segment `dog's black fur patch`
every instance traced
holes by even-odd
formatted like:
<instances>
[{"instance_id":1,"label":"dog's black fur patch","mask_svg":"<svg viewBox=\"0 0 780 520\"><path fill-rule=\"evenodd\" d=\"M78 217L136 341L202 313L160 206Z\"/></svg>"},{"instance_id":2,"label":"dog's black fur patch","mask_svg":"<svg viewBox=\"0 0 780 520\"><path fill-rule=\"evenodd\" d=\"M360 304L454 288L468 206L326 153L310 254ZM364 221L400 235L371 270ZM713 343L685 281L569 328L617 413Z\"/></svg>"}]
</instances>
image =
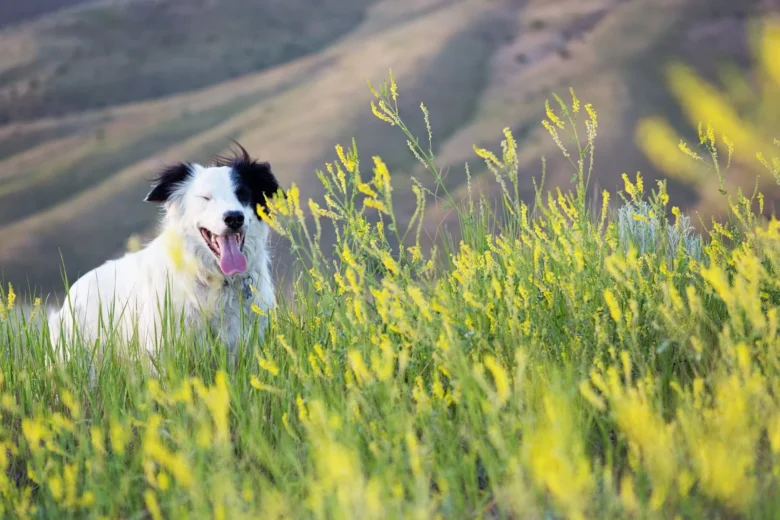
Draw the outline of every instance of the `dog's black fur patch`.
<instances>
[{"instance_id":1,"label":"dog's black fur patch","mask_svg":"<svg viewBox=\"0 0 780 520\"><path fill-rule=\"evenodd\" d=\"M186 163L181 163L176 165L170 166L161 171L154 180L154 186L144 200L147 202L161 203L165 203L179 186L187 180L191 176L192 172L191 166Z\"/></svg>"},{"instance_id":2,"label":"dog's black fur patch","mask_svg":"<svg viewBox=\"0 0 780 520\"><path fill-rule=\"evenodd\" d=\"M253 210L259 205L267 208L267 199L272 197L278 193L280 186L268 162L260 162L252 159L244 147L234 140L237 149L232 156L217 156L216 161L216 166L227 166L233 168L233 180L235 184L236 196L242 204L247 205L251 203ZM258 219L257 211L253 211Z\"/></svg>"}]
</instances>

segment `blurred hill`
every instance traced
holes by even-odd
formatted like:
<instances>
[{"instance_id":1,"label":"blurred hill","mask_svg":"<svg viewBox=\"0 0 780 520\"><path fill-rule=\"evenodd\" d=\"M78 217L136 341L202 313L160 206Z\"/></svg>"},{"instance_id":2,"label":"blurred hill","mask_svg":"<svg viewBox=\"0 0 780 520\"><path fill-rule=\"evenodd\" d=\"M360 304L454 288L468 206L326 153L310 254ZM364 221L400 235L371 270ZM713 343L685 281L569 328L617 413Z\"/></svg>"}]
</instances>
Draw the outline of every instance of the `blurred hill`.
<instances>
[{"instance_id":1,"label":"blurred hill","mask_svg":"<svg viewBox=\"0 0 780 520\"><path fill-rule=\"evenodd\" d=\"M662 113L684 130L679 109L667 91L663 70L670 58L682 58L710 78L725 59L750 70L745 23L779 8L777 0L257 0L124 0L92 2L28 0L28 11L0 8L0 267L3 277L22 287L32 284L48 291L61 285L61 252L70 279L122 251L131 233L152 234L158 216L155 208L141 202L154 172L164 163L183 160L201 161L229 146L228 136L239 140L255 155L270 162L285 186L296 181L305 197L320 196L314 170L335 157L333 146L355 137L364 163L376 153L384 157L397 180L397 204L410 215L414 198L407 195L410 174L426 180L399 134L371 116L366 77L380 83L392 66L400 87L402 113L420 136L425 135L418 103L428 106L434 129L434 144L453 191L464 190L464 163L468 160L478 188L489 181L472 152L472 143L496 149L502 127L511 126L520 143L524 185L531 194L531 176L540 176L540 155L548 156L548 185L567 184L570 174L540 127L546 97L574 86L580 98L593 103L600 115L596 183L614 190L622 173L642 170L651 180L657 176L634 142L634 125L643 116ZM688 209L705 211L696 188L670 180L672 203ZM434 237L448 215L431 206L425 228ZM280 271L287 262L283 244L278 245Z\"/></svg>"},{"instance_id":2,"label":"blurred hill","mask_svg":"<svg viewBox=\"0 0 780 520\"><path fill-rule=\"evenodd\" d=\"M57 10L84 2L89 0L27 0L23 1L7 1L0 5L0 27L17 23L43 15L50 13Z\"/></svg>"}]
</instances>

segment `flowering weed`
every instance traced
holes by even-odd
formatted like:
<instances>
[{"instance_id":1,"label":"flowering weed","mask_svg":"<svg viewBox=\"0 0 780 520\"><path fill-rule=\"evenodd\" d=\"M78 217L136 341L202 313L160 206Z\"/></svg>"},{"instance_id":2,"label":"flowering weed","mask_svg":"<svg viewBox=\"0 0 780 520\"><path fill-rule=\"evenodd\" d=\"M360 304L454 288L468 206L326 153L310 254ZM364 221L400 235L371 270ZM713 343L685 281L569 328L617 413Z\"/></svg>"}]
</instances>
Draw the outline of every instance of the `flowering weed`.
<instances>
[{"instance_id":1,"label":"flowering weed","mask_svg":"<svg viewBox=\"0 0 780 520\"><path fill-rule=\"evenodd\" d=\"M671 201L663 182L648 193L640 175L624 178L624 189L593 209L588 197L599 120L595 109L575 96L547 103L545 126L572 166L574 191L537 192L533 208L519 198L517 142L508 129L503 132L500 154L479 148L475 152L502 189L497 206L483 198L460 201L448 189L432 153L430 116L422 106L429 138L420 142L405 126L396 109L399 90L392 76L374 94L371 110L383 122L397 127L438 188L433 192L413 183L417 211L404 219L394 211L392 174L379 156L362 162L355 145L336 147L333 161L316 173L326 192L322 201L302 201L296 186L257 213L290 242L299 262L293 300L273 311L264 341L254 338L234 363L218 344L198 350L187 337L163 331L159 377L147 372L138 356L104 356L93 381L78 357L53 368L46 332L30 325L27 314L14 311L14 290L0 291L0 409L0 512L13 517L418 518L777 517L780 468L780 339L780 223L759 220L761 197L733 196L729 217L698 236ZM447 203L459 213L462 239L455 249L421 244L421 226L428 202ZM326 250L321 237L326 226L332 230L336 245ZM711 138L708 148L714 159L723 145ZM614 213L608 203L621 197L625 204Z\"/></svg>"}]
</instances>

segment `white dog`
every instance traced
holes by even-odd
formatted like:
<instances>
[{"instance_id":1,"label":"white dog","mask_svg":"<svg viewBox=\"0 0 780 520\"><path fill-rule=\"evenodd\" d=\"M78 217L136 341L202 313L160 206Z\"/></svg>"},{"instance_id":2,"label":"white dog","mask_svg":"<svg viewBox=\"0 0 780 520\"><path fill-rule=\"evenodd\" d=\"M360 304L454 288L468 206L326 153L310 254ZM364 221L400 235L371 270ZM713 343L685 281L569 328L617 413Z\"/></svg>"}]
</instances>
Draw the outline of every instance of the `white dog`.
<instances>
[{"instance_id":1,"label":"white dog","mask_svg":"<svg viewBox=\"0 0 780 520\"><path fill-rule=\"evenodd\" d=\"M269 164L253 161L239 144L239 152L233 157L219 157L211 167L184 163L167 168L159 174L145 201L164 204L165 212L161 234L143 249L106 263L84 275L73 284L61 309L48 317L52 344L68 357L68 345L77 340L88 346L96 341L100 344L110 337L126 341L136 339L152 356L159 346L163 322L181 324L188 330L209 331L233 351L242 337L242 318L264 313L276 305L267 242L270 227L257 216L256 208L278 192L279 186ZM249 312L255 304L255 314Z\"/></svg>"}]
</instances>

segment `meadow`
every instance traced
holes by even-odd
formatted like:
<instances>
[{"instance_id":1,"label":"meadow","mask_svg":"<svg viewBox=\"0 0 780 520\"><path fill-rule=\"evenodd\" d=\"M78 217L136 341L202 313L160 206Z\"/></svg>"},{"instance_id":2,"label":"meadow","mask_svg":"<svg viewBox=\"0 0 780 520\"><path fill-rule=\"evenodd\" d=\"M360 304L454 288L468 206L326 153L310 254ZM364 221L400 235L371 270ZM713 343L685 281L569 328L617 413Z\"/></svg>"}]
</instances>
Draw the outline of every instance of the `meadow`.
<instances>
[{"instance_id":1,"label":"meadow","mask_svg":"<svg viewBox=\"0 0 780 520\"><path fill-rule=\"evenodd\" d=\"M159 333L163 344L153 376L136 347L108 339L93 382L86 359L95 346L76 344L70 361L58 364L42 323L43 303L21 310L13 286L2 290L0 386L0 510L5 517L71 518L774 518L779 514L780 440L779 314L780 222L763 219L763 196L721 190L730 212L696 233L663 182L647 187L641 176L623 176L623 190L590 197L600 122L595 108L571 92L547 102L543 126L571 168L572 186L548 191L542 171L532 202L519 196L517 141L509 128L493 151L475 146L473 153L493 175L499 197L489 198L469 189L464 200L450 193L434 158L429 113L424 104L419 115L427 134L415 136L398 114L399 89L392 76L373 93L372 113L402 135L427 178L410 180L417 207L407 224L398 224L391 173L381 157L362 158L355 147L336 146L337 159L318 172L325 202L303 201L295 184L260 214L276 232L290 241L296 261L293 297L281 300L261 341L258 330L235 361L217 344L193 344L173 320ZM733 146L711 127L702 126L697 144L681 144L680 155L709 168L714 182L727 176ZM457 214L458 229L429 248L422 243L422 223L431 204ZM780 158L761 156L777 177ZM320 244L325 232L335 235L333 251Z\"/></svg>"}]
</instances>

